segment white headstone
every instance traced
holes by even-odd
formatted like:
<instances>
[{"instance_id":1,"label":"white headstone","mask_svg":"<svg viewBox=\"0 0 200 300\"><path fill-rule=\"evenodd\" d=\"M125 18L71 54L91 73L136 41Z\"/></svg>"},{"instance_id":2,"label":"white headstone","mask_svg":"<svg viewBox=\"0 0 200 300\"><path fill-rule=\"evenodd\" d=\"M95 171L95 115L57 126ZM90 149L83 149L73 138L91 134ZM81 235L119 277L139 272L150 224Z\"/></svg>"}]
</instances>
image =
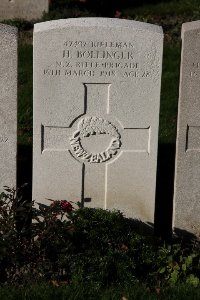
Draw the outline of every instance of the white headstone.
<instances>
[{"instance_id":1,"label":"white headstone","mask_svg":"<svg viewBox=\"0 0 200 300\"><path fill-rule=\"evenodd\" d=\"M16 164L17 142L17 29L14 27L0 24L0 163L1 167L0 178L0 192L4 191L3 190L3 186L16 187Z\"/></svg>"},{"instance_id":2,"label":"white headstone","mask_svg":"<svg viewBox=\"0 0 200 300\"><path fill-rule=\"evenodd\" d=\"M200 21L191 22L183 24L182 29L182 54L181 65L180 88L178 115L177 146L175 177L174 208L174 227L177 229L184 230L200 237Z\"/></svg>"},{"instance_id":3,"label":"white headstone","mask_svg":"<svg viewBox=\"0 0 200 300\"><path fill-rule=\"evenodd\" d=\"M19 18L29 20L42 18L43 12L48 12L49 8L49 0L0 0L0 20L13 19Z\"/></svg>"},{"instance_id":4,"label":"white headstone","mask_svg":"<svg viewBox=\"0 0 200 300\"><path fill-rule=\"evenodd\" d=\"M154 218L154 208L156 175L158 131L163 37L162 29L158 26L126 20L89 18L53 21L35 25L34 40L34 146L33 169L33 199L39 202L43 202L48 198L52 199L77 201L84 200L86 206L121 210L128 216L152 222Z\"/></svg>"}]
</instances>

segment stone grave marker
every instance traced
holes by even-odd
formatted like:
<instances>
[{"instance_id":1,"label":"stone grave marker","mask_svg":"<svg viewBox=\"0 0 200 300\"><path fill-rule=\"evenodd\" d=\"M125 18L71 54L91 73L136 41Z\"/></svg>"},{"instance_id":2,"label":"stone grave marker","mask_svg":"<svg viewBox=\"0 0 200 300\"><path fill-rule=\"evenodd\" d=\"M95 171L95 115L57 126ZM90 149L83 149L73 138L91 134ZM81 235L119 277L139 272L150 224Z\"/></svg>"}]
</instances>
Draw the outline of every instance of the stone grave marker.
<instances>
[{"instance_id":1,"label":"stone grave marker","mask_svg":"<svg viewBox=\"0 0 200 300\"><path fill-rule=\"evenodd\" d=\"M158 132L163 35L162 30L159 26L132 21L124 20L97 18L82 18L46 22L35 25L34 34L34 139L33 168L33 199L39 202L45 202L47 198L60 200L83 201L85 206L121 210L127 216L153 222L154 217Z\"/></svg>"},{"instance_id":2,"label":"stone grave marker","mask_svg":"<svg viewBox=\"0 0 200 300\"><path fill-rule=\"evenodd\" d=\"M182 29L182 52L181 65L178 116L177 143L175 177L174 206L174 225L175 229L183 230L194 234L200 237L200 155L200 21L191 22L183 24Z\"/></svg>"},{"instance_id":3,"label":"stone grave marker","mask_svg":"<svg viewBox=\"0 0 200 300\"><path fill-rule=\"evenodd\" d=\"M17 142L17 28L11 26L0 24L0 163L1 167L0 180L0 192L4 191L3 190L3 186L16 187L16 164Z\"/></svg>"},{"instance_id":4,"label":"stone grave marker","mask_svg":"<svg viewBox=\"0 0 200 300\"><path fill-rule=\"evenodd\" d=\"M13 19L17 18L29 20L36 19L38 19L42 17L44 11L48 13L49 5L49 0L0 0L0 20Z\"/></svg>"}]
</instances>

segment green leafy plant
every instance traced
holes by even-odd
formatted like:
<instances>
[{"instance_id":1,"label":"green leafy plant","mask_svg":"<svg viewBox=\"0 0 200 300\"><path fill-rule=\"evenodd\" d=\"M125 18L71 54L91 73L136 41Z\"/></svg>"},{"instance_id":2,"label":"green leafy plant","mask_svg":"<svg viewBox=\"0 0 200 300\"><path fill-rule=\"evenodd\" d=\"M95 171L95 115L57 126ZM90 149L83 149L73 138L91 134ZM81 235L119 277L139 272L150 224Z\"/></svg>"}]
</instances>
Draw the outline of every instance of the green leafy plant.
<instances>
[{"instance_id":1,"label":"green leafy plant","mask_svg":"<svg viewBox=\"0 0 200 300\"><path fill-rule=\"evenodd\" d=\"M82 286L85 284L89 286L94 285L96 289L113 286L121 286L137 284L143 284L147 287L153 288L180 284L184 283L195 287L199 286L200 268L199 245L187 246L179 244L165 245L161 240L154 237L140 221L126 219L121 212L117 211L112 212L100 209L80 208L80 203L76 205L66 200L49 200L49 205L31 203L23 199L23 193L7 187L5 192L0 195L0 267L1 271L0 280L1 284L26 284L40 281L47 282L55 282L59 286L61 282L70 285ZM32 217L33 223L29 222Z\"/></svg>"},{"instance_id":2,"label":"green leafy plant","mask_svg":"<svg viewBox=\"0 0 200 300\"><path fill-rule=\"evenodd\" d=\"M194 247L191 249L186 247L182 248L180 244L174 244L176 245L169 246L166 250L165 255L161 258L162 262L162 268L158 269L160 274L164 275L164 279L168 281L170 284L174 285L180 282L184 281L194 286L195 287L199 285L199 269L200 265L199 256L199 249Z\"/></svg>"}]
</instances>

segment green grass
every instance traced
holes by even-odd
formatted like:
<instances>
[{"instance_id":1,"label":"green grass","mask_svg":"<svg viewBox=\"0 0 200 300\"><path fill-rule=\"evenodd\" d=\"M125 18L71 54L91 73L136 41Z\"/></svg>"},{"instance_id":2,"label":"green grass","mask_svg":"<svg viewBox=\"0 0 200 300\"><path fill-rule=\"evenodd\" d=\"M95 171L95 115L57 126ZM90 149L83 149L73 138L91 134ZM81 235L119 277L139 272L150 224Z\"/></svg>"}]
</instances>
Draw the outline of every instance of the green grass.
<instances>
[{"instance_id":1,"label":"green grass","mask_svg":"<svg viewBox=\"0 0 200 300\"><path fill-rule=\"evenodd\" d=\"M176 299L185 300L193 299L195 300L200 299L200 288L193 288L189 286L181 286L164 289L150 290L141 285L142 286L120 287L115 287L108 289L103 290L93 287L89 287L86 285L78 286L65 286L55 287L45 284L39 284L39 285L23 287L23 288L11 286L0 288L0 299L3 300L51 300L55 299L64 300L64 299L69 300L126 300L155 300L159 299L166 300L178 300Z\"/></svg>"},{"instance_id":2,"label":"green grass","mask_svg":"<svg viewBox=\"0 0 200 300\"><path fill-rule=\"evenodd\" d=\"M32 115L33 109L32 111L33 95L33 81L32 76L33 64L33 60L32 55L33 57L32 45L23 44L19 46L19 62L18 69L19 67L18 92L18 142L21 144L28 144L31 142L32 130L32 119L33 119Z\"/></svg>"},{"instance_id":3,"label":"green grass","mask_svg":"<svg viewBox=\"0 0 200 300\"><path fill-rule=\"evenodd\" d=\"M163 63L162 84L161 93L160 116L160 122L159 141L162 143L175 143L176 135L177 114L178 96L179 80L180 58L180 46L177 44L173 45L165 44L163 56Z\"/></svg>"}]
</instances>

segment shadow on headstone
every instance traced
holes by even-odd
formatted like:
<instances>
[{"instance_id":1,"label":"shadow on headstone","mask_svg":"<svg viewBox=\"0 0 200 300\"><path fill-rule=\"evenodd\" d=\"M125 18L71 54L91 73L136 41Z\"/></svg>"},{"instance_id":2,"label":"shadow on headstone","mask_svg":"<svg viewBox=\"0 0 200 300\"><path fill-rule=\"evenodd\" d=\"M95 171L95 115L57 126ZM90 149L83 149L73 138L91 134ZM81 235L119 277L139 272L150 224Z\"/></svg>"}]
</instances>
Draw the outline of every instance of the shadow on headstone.
<instances>
[{"instance_id":1,"label":"shadow on headstone","mask_svg":"<svg viewBox=\"0 0 200 300\"><path fill-rule=\"evenodd\" d=\"M155 234L162 237L166 240L170 240L172 235L172 221L173 199L174 176L175 154L175 144L159 144L158 149L158 154L157 177L156 199L155 208Z\"/></svg>"},{"instance_id":2,"label":"shadow on headstone","mask_svg":"<svg viewBox=\"0 0 200 300\"><path fill-rule=\"evenodd\" d=\"M192 233L185 230L180 229L175 227L174 230L174 239L178 241L176 242L181 242L179 241L186 243L188 242L189 244L194 243L200 243L200 241L198 241L198 238Z\"/></svg>"},{"instance_id":3,"label":"shadow on headstone","mask_svg":"<svg viewBox=\"0 0 200 300\"><path fill-rule=\"evenodd\" d=\"M129 225L131 226L132 230L138 234L145 235L145 236L150 235L152 236L154 232L154 227L152 223L145 223L140 220L136 219L133 219L129 218L128 221Z\"/></svg>"}]
</instances>

